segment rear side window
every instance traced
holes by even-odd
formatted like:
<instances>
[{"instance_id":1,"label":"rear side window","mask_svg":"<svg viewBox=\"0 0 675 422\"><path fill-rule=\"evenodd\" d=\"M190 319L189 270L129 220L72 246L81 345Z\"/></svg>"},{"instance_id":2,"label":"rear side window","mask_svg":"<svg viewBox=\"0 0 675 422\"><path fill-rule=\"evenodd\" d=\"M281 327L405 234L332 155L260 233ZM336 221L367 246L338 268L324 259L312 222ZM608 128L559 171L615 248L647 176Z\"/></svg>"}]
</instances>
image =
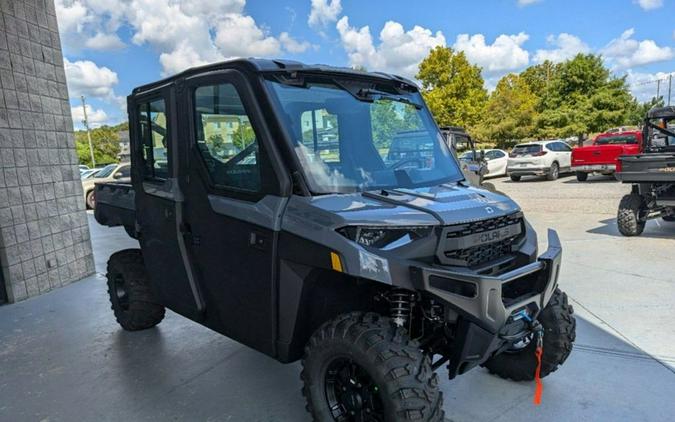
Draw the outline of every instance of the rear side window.
<instances>
[{"instance_id":1,"label":"rear side window","mask_svg":"<svg viewBox=\"0 0 675 422\"><path fill-rule=\"evenodd\" d=\"M595 144L598 145L626 144L636 144L638 143L636 135L633 134L629 135L624 135L605 137L596 139Z\"/></svg>"},{"instance_id":2,"label":"rear side window","mask_svg":"<svg viewBox=\"0 0 675 422\"><path fill-rule=\"evenodd\" d=\"M152 101L140 104L138 111L138 121L140 138L142 151L142 155L144 178L149 179L158 179L160 180L168 178L168 161L167 146L169 141L166 108L164 99L158 99Z\"/></svg>"},{"instance_id":3,"label":"rear side window","mask_svg":"<svg viewBox=\"0 0 675 422\"><path fill-rule=\"evenodd\" d=\"M513 149L512 153L515 155L526 155L538 153L542 151L542 146L538 144L521 144L523 145L518 145Z\"/></svg>"},{"instance_id":4,"label":"rear side window","mask_svg":"<svg viewBox=\"0 0 675 422\"><path fill-rule=\"evenodd\" d=\"M213 184L218 187L253 192L261 191L261 184L259 152L257 137L237 90L232 84L219 84L198 87L194 93L196 138L197 146Z\"/></svg>"}]
</instances>

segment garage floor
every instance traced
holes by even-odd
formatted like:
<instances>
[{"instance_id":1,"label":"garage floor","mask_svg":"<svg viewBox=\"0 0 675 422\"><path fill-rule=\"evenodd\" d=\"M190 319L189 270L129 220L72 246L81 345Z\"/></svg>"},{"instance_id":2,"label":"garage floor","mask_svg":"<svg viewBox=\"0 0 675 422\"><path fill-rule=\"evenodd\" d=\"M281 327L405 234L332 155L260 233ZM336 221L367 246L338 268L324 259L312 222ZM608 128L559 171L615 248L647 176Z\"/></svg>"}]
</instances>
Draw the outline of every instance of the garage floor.
<instances>
[{"instance_id":1,"label":"garage floor","mask_svg":"<svg viewBox=\"0 0 675 422\"><path fill-rule=\"evenodd\" d=\"M298 364L284 365L169 312L158 328L136 333L123 332L116 324L109 309L103 278L99 275L22 303L0 307L0 421L156 421L308 421L301 395ZM543 405L535 408L531 403L533 384L504 382L479 368L453 381L442 380L447 418L454 421L534 420L579 420L668 421L675 415L675 306L675 275L672 269L675 223L665 227L651 221L645 236L635 239L619 238L612 220L616 203L627 187L599 179L583 185L567 177L557 182L522 182L517 184L501 179L493 181L498 189L513 194L540 233L540 244L545 245L545 227L552 226L559 230L565 251L562 285L571 295L578 319L578 337L573 354L564 366L544 381ZM117 250L135 245L121 230L100 228L92 219L92 233L98 272L103 273L108 255Z\"/></svg>"}]
</instances>

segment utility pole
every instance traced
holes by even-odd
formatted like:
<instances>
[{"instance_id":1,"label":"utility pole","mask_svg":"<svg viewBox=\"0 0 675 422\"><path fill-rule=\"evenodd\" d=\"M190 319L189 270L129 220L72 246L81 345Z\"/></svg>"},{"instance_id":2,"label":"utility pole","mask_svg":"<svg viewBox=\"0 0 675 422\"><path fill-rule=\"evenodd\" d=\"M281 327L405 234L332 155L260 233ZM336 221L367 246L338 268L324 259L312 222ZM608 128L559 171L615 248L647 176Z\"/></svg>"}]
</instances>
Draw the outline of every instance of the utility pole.
<instances>
[{"instance_id":1,"label":"utility pole","mask_svg":"<svg viewBox=\"0 0 675 422\"><path fill-rule=\"evenodd\" d=\"M669 76L668 91L668 98L667 105L670 106L671 102L671 97L672 79L673 75L672 72Z\"/></svg>"},{"instance_id":2,"label":"utility pole","mask_svg":"<svg viewBox=\"0 0 675 422\"><path fill-rule=\"evenodd\" d=\"M659 79L658 78L657 83L656 100L658 101L660 97L660 85L661 79Z\"/></svg>"},{"instance_id":3,"label":"utility pole","mask_svg":"<svg viewBox=\"0 0 675 422\"><path fill-rule=\"evenodd\" d=\"M83 109L84 118L83 123L85 127L87 134L88 141L90 152L91 159L92 163L92 168L95 168L96 166L90 131L87 115L85 99L84 95L82 95L81 98Z\"/></svg>"}]
</instances>

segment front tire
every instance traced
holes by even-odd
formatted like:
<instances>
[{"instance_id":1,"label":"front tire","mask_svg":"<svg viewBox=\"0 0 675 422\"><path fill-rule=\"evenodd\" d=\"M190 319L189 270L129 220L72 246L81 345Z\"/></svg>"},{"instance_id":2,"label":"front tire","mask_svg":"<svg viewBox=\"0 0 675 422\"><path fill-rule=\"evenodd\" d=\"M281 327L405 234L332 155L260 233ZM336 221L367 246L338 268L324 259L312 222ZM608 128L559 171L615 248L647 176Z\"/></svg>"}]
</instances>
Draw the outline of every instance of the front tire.
<instances>
[{"instance_id":1,"label":"front tire","mask_svg":"<svg viewBox=\"0 0 675 422\"><path fill-rule=\"evenodd\" d=\"M632 193L625 196L621 199L617 215L617 222L618 228L621 234L628 237L635 236L639 236L644 230L646 223L642 216L646 210L646 205L644 199L640 194Z\"/></svg>"},{"instance_id":2,"label":"front tire","mask_svg":"<svg viewBox=\"0 0 675 422\"><path fill-rule=\"evenodd\" d=\"M579 182L583 182L587 181L588 177L588 173L584 172L576 172L576 177Z\"/></svg>"},{"instance_id":3,"label":"front tire","mask_svg":"<svg viewBox=\"0 0 675 422\"><path fill-rule=\"evenodd\" d=\"M389 319L376 314L356 312L342 315L326 323L315 332L306 346L301 378L305 384L302 391L307 401L307 408L315 421L355 421L364 420L401 422L414 420L425 421L442 421L444 417L442 406L442 394L438 388L437 376L432 370L429 357L424 355L416 341L410 339L404 329L395 326Z\"/></svg>"},{"instance_id":4,"label":"front tire","mask_svg":"<svg viewBox=\"0 0 675 422\"><path fill-rule=\"evenodd\" d=\"M521 180L521 176L517 175L510 175L510 179L514 182L519 182Z\"/></svg>"},{"instance_id":5,"label":"front tire","mask_svg":"<svg viewBox=\"0 0 675 422\"><path fill-rule=\"evenodd\" d=\"M667 216L663 216L662 219L667 222L675 222L675 215L669 215Z\"/></svg>"},{"instance_id":6,"label":"front tire","mask_svg":"<svg viewBox=\"0 0 675 422\"><path fill-rule=\"evenodd\" d=\"M553 162L550 167L549 171L547 175L547 180L552 181L556 180L558 179L560 170L559 165L557 162Z\"/></svg>"},{"instance_id":7,"label":"front tire","mask_svg":"<svg viewBox=\"0 0 675 422\"><path fill-rule=\"evenodd\" d=\"M161 322L165 315L165 308L158 301L150 286L145 268L141 251L137 249L130 249L117 252L110 257L107 268L107 279L108 291L112 309L117 321L125 330L134 331L151 328Z\"/></svg>"},{"instance_id":8,"label":"front tire","mask_svg":"<svg viewBox=\"0 0 675 422\"><path fill-rule=\"evenodd\" d=\"M567 295L559 289L556 289L548 304L538 316L538 320L544 328L542 365L540 374L542 378L557 370L566 360L570 354L576 337L576 321L573 315L573 307L568 302ZM503 378L518 381L530 381L534 379L536 364L535 353L536 343L533 339L524 347L516 351L506 351L486 361L484 365L491 373Z\"/></svg>"}]
</instances>

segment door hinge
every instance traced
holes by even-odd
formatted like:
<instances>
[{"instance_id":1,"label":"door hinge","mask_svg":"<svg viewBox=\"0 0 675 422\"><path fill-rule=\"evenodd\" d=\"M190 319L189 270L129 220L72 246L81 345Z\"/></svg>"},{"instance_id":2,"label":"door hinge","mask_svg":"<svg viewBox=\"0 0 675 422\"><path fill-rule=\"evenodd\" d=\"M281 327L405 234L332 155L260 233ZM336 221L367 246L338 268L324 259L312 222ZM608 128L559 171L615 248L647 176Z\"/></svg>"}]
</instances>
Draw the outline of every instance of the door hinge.
<instances>
[{"instance_id":1,"label":"door hinge","mask_svg":"<svg viewBox=\"0 0 675 422\"><path fill-rule=\"evenodd\" d=\"M201 242L201 238L199 235L195 235L192 231L190 225L186 223L181 223L180 227L180 231L185 241L190 244L194 246L199 246Z\"/></svg>"},{"instance_id":2,"label":"door hinge","mask_svg":"<svg viewBox=\"0 0 675 422\"><path fill-rule=\"evenodd\" d=\"M259 233L255 232L251 232L249 238L249 246L257 249L264 250L266 249L267 241L267 237Z\"/></svg>"}]
</instances>

